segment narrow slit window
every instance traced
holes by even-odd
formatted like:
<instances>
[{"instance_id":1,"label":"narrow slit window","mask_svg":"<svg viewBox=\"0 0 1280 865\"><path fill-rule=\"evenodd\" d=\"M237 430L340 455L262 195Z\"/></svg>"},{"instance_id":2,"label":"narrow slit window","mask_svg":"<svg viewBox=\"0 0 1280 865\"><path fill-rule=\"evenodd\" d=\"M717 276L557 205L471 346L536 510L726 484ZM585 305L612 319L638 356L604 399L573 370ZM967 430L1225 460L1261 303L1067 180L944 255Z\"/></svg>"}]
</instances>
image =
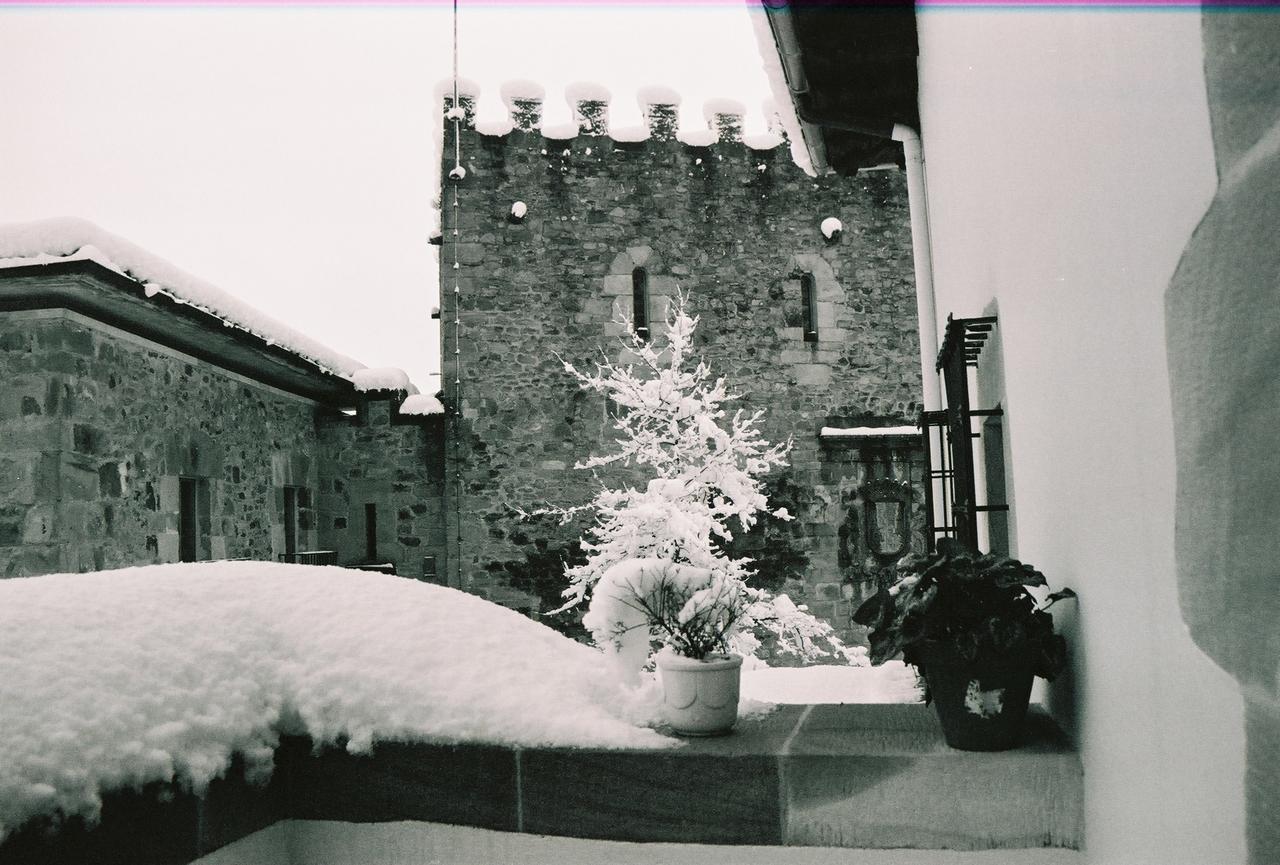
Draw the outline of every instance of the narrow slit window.
<instances>
[{"instance_id":1,"label":"narrow slit window","mask_svg":"<svg viewBox=\"0 0 1280 865\"><path fill-rule=\"evenodd\" d=\"M818 342L815 281L812 273L803 273L800 278L801 302L803 317L803 337L806 342Z\"/></svg>"},{"instance_id":2,"label":"narrow slit window","mask_svg":"<svg viewBox=\"0 0 1280 865\"><path fill-rule=\"evenodd\" d=\"M366 503L365 508L366 559L370 564L378 559L377 550L377 507L375 503Z\"/></svg>"},{"instance_id":3,"label":"narrow slit window","mask_svg":"<svg viewBox=\"0 0 1280 865\"><path fill-rule=\"evenodd\" d=\"M650 334L649 299L648 294L647 273L644 268L635 268L632 275L633 289L632 299L633 303L632 316L634 333L642 340L649 340Z\"/></svg>"}]
</instances>

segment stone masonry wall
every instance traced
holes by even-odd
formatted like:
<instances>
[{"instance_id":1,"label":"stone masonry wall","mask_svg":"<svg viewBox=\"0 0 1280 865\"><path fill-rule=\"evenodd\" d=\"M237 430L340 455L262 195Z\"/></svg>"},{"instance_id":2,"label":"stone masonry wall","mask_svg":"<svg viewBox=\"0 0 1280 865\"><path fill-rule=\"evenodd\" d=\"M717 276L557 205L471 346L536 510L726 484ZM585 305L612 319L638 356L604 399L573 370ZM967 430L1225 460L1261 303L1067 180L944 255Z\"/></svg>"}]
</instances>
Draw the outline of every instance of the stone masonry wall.
<instances>
[{"instance_id":1,"label":"stone masonry wall","mask_svg":"<svg viewBox=\"0 0 1280 865\"><path fill-rule=\"evenodd\" d=\"M631 311L633 269L645 268L655 326L678 289L701 320L697 339L713 369L742 394L741 407L767 409L766 435L795 442L789 469L770 480L776 499L798 517L792 523L766 526L740 544L761 561L761 577L828 616L848 615L842 583L866 579L868 569L848 555L851 508L865 483L884 474L884 462L822 447L818 434L822 426L887 426L913 422L921 406L915 302L905 179L898 171L878 171L851 178L810 178L791 162L786 147L755 151L735 139L697 148L659 135L635 144L584 134L570 140L551 140L532 130L491 137L463 128L460 142L465 178L452 180L453 123L446 123L441 262L443 382L451 417L448 488L462 518L449 531L457 555L450 582L517 607L547 607L563 584L558 568L583 526L517 521L511 508L583 504L599 482L572 465L607 442L606 407L599 396L582 393L564 373L560 357L582 367L604 353L624 357L616 314ZM804 341L800 275L808 273L815 286L818 339ZM898 475L912 483L912 442L898 442ZM922 543L918 484L911 494L913 544ZM818 227L832 215L843 222L843 232L829 241ZM511 215L515 201L528 208L522 220Z\"/></svg>"},{"instance_id":2,"label":"stone masonry wall","mask_svg":"<svg viewBox=\"0 0 1280 865\"><path fill-rule=\"evenodd\" d=\"M0 520L0 576L83 571L178 560L179 477L199 478L205 523L199 557L273 559L284 550L283 486L299 486L299 548L314 548L316 532L309 500L316 483L314 404L226 372L64 309L0 314Z\"/></svg>"},{"instance_id":3,"label":"stone masonry wall","mask_svg":"<svg viewBox=\"0 0 1280 865\"><path fill-rule=\"evenodd\" d=\"M323 416L319 425L321 486L317 500L320 542L323 548L336 550L341 564L370 563L366 542L366 505L375 506L376 554L372 561L394 563L398 575L439 582L446 572L443 507L443 420L441 416L405 417L395 414L403 394L380 394L366 401L355 418L336 413Z\"/></svg>"}]
</instances>

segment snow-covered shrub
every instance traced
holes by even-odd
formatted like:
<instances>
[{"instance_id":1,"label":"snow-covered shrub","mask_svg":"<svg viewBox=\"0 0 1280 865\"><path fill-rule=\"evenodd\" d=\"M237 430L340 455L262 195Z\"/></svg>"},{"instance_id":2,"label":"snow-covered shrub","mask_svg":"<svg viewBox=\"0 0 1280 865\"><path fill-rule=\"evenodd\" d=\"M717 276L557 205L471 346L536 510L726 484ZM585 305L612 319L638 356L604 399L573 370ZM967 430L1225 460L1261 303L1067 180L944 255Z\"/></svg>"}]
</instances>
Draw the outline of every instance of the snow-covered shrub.
<instances>
[{"instance_id":1,"label":"snow-covered shrub","mask_svg":"<svg viewBox=\"0 0 1280 865\"><path fill-rule=\"evenodd\" d=\"M599 644L643 663L651 636L692 658L724 648L749 655L760 645L757 628L803 658L831 657L830 646L840 646L831 628L782 597L748 586L752 560L727 552L734 530L748 531L763 512L787 521L786 509L769 510L762 476L785 464L790 442L769 444L758 430L764 411L729 413L724 406L737 397L692 350L698 320L687 312L685 296L676 295L667 318L666 333L651 341L640 338L625 320L633 363L598 362L595 372L583 372L567 361L563 366L582 388L603 394L619 407L613 422L618 435L615 450L578 462L577 469L593 469L617 464L636 467L651 476L645 485L601 489L589 506L561 511L566 520L583 510L594 511L595 521L581 543L587 560L567 569L566 609L590 600L590 609L583 621ZM681 598L674 621L661 614Z\"/></svg>"}]
</instances>

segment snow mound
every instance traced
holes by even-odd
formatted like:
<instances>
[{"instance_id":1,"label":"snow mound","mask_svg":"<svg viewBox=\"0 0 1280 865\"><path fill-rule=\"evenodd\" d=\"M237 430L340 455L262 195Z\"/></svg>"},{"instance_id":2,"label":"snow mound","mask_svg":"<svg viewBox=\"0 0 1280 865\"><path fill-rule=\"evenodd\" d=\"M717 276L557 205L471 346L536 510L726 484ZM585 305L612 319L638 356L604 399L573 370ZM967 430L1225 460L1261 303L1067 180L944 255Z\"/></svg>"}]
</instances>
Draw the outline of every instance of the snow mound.
<instances>
[{"instance_id":1,"label":"snow mound","mask_svg":"<svg viewBox=\"0 0 1280 865\"><path fill-rule=\"evenodd\" d=\"M240 328L259 337L269 344L276 344L329 372L348 378L364 365L335 351L254 308L219 288L186 272L156 255L83 219L63 217L43 220L0 225L0 267L13 267L73 260L91 260L142 284L147 297L164 294L176 302L188 304L221 320L228 325Z\"/></svg>"},{"instance_id":2,"label":"snow mound","mask_svg":"<svg viewBox=\"0 0 1280 865\"><path fill-rule=\"evenodd\" d=\"M637 92L637 101L641 106L656 105L668 105L679 106L682 101L681 95L675 90L664 85L653 84L640 87Z\"/></svg>"},{"instance_id":3,"label":"snow mound","mask_svg":"<svg viewBox=\"0 0 1280 865\"><path fill-rule=\"evenodd\" d=\"M545 138L553 140L567 140L572 139L578 136L580 131L578 124L575 122L565 122L542 128L541 133Z\"/></svg>"},{"instance_id":4,"label":"snow mound","mask_svg":"<svg viewBox=\"0 0 1280 865\"><path fill-rule=\"evenodd\" d=\"M687 145L697 147L704 147L712 145L718 141L718 133L711 129L703 128L701 129L680 129L677 133L677 139Z\"/></svg>"},{"instance_id":5,"label":"snow mound","mask_svg":"<svg viewBox=\"0 0 1280 865\"><path fill-rule=\"evenodd\" d=\"M253 776L266 777L280 732L305 732L321 744L347 740L347 751L368 752L377 740L465 741L519 746L668 747L678 743L621 717L638 714L634 698L607 679L599 653L503 607L459 591L398 577L336 568L253 562L218 562L0 580L0 837L41 814L98 816L103 791L174 779L199 791L225 771L234 752L244 753Z\"/></svg>"},{"instance_id":6,"label":"snow mound","mask_svg":"<svg viewBox=\"0 0 1280 865\"><path fill-rule=\"evenodd\" d=\"M639 125L632 125L619 128L610 128L609 135L615 142L630 143L635 143L647 140L650 136L651 132L647 126Z\"/></svg>"},{"instance_id":7,"label":"snow mound","mask_svg":"<svg viewBox=\"0 0 1280 865\"><path fill-rule=\"evenodd\" d=\"M901 426L879 427L852 427L846 428L822 427L819 433L820 437L847 437L852 438L894 436L920 436L920 429L914 426L902 425Z\"/></svg>"},{"instance_id":8,"label":"snow mound","mask_svg":"<svg viewBox=\"0 0 1280 865\"><path fill-rule=\"evenodd\" d=\"M595 101L607 103L611 100L612 95L610 89L599 83L587 81L578 81L565 86L565 97L571 106L583 101Z\"/></svg>"},{"instance_id":9,"label":"snow mound","mask_svg":"<svg viewBox=\"0 0 1280 865\"><path fill-rule=\"evenodd\" d=\"M776 133L772 132L765 132L761 133L751 133L743 136L743 143L749 148L754 150L765 151L774 149L783 143L782 137Z\"/></svg>"},{"instance_id":10,"label":"snow mound","mask_svg":"<svg viewBox=\"0 0 1280 865\"><path fill-rule=\"evenodd\" d=\"M540 84L534 81L522 79L505 81L500 87L500 97L509 107L517 100L531 100L542 101L545 96L545 88Z\"/></svg>"},{"instance_id":11,"label":"snow mound","mask_svg":"<svg viewBox=\"0 0 1280 865\"><path fill-rule=\"evenodd\" d=\"M732 99L721 97L709 99L704 103L703 110L704 119L711 123L717 115L721 114L741 116L745 114L745 107L742 102Z\"/></svg>"},{"instance_id":12,"label":"snow mound","mask_svg":"<svg viewBox=\"0 0 1280 865\"><path fill-rule=\"evenodd\" d=\"M459 96L478 97L482 91L477 81L460 76L457 80L457 91ZM453 97L455 79L451 77L438 80L433 88L434 97L437 101L441 101L446 97Z\"/></svg>"},{"instance_id":13,"label":"snow mound","mask_svg":"<svg viewBox=\"0 0 1280 865\"><path fill-rule=\"evenodd\" d=\"M915 670L900 661L889 661L878 667L863 667L828 665L795 668L775 667L759 667L744 670L741 686L742 699L777 704L892 703L916 702L924 699Z\"/></svg>"},{"instance_id":14,"label":"snow mound","mask_svg":"<svg viewBox=\"0 0 1280 865\"><path fill-rule=\"evenodd\" d=\"M501 137L506 135L514 129L514 123L510 116L477 117L474 126L475 130L482 135L496 137Z\"/></svg>"},{"instance_id":15,"label":"snow mound","mask_svg":"<svg viewBox=\"0 0 1280 865\"><path fill-rule=\"evenodd\" d=\"M393 367L369 368L356 371L351 377L357 391L392 390L401 390L409 392L416 392L407 375L403 370Z\"/></svg>"},{"instance_id":16,"label":"snow mound","mask_svg":"<svg viewBox=\"0 0 1280 865\"><path fill-rule=\"evenodd\" d=\"M421 393L408 396L400 406L399 414L411 416L422 416L440 414L444 414L444 408L442 404L435 396Z\"/></svg>"}]
</instances>

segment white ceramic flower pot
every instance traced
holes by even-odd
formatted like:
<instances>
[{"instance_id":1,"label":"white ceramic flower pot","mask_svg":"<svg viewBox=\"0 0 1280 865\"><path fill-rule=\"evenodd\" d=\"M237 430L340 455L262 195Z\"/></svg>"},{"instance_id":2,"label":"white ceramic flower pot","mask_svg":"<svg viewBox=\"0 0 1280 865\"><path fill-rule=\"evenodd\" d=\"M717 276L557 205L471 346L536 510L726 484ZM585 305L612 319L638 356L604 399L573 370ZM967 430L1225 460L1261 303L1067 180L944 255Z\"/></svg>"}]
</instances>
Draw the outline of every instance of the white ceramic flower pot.
<instances>
[{"instance_id":1,"label":"white ceramic flower pot","mask_svg":"<svg viewBox=\"0 0 1280 865\"><path fill-rule=\"evenodd\" d=\"M700 660L680 656L664 650L657 657L664 698L664 718L675 733L687 736L707 736L728 733L737 721L742 658L735 655L716 655Z\"/></svg>"}]
</instances>

